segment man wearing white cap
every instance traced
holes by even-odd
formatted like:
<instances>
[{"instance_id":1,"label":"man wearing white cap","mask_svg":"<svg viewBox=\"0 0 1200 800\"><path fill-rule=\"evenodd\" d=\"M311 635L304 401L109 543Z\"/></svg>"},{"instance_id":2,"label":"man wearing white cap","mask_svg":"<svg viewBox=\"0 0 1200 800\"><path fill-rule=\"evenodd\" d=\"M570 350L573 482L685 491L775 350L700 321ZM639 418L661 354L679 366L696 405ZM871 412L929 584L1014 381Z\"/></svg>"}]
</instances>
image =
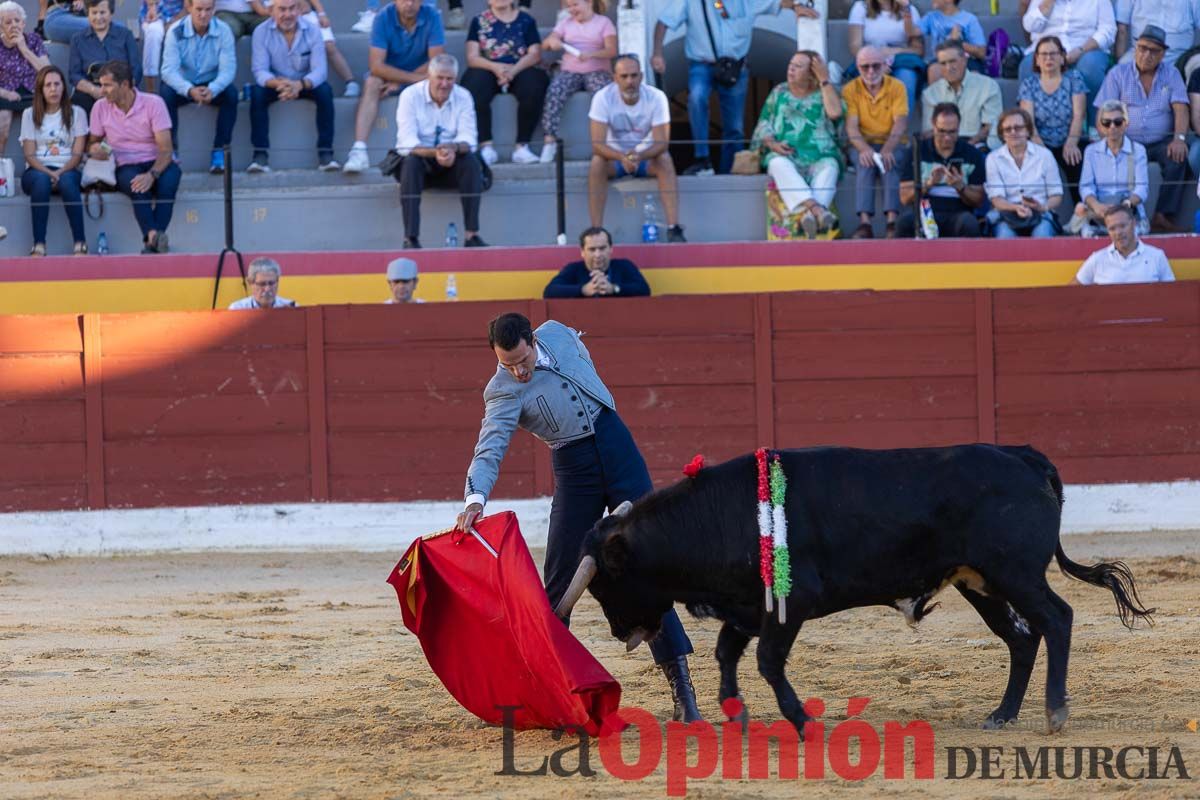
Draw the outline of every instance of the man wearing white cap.
<instances>
[{"instance_id":1,"label":"man wearing white cap","mask_svg":"<svg viewBox=\"0 0 1200 800\"><path fill-rule=\"evenodd\" d=\"M418 281L418 266L412 259L401 257L395 259L388 264L387 275L388 284L392 297L387 300L386 304L422 303L425 301L413 297Z\"/></svg>"}]
</instances>

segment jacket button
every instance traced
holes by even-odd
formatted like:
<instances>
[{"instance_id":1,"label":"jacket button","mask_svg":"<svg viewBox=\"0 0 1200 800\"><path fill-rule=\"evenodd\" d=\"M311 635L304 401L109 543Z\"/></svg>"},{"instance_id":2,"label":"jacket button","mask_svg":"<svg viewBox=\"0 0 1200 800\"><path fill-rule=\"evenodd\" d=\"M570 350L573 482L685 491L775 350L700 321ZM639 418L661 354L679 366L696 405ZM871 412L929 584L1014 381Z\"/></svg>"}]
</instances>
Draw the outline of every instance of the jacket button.
<instances>
[{"instance_id":1,"label":"jacket button","mask_svg":"<svg viewBox=\"0 0 1200 800\"><path fill-rule=\"evenodd\" d=\"M588 424L587 426L586 424L582 426L582 430L584 431L588 431L589 429Z\"/></svg>"},{"instance_id":2,"label":"jacket button","mask_svg":"<svg viewBox=\"0 0 1200 800\"><path fill-rule=\"evenodd\" d=\"M576 401L578 396L572 395L571 398L572 401Z\"/></svg>"},{"instance_id":3,"label":"jacket button","mask_svg":"<svg viewBox=\"0 0 1200 800\"><path fill-rule=\"evenodd\" d=\"M582 417L584 412L580 411L576 413L578 417Z\"/></svg>"},{"instance_id":4,"label":"jacket button","mask_svg":"<svg viewBox=\"0 0 1200 800\"><path fill-rule=\"evenodd\" d=\"M568 384L567 382L563 382L562 384L562 388L568 388Z\"/></svg>"}]
</instances>

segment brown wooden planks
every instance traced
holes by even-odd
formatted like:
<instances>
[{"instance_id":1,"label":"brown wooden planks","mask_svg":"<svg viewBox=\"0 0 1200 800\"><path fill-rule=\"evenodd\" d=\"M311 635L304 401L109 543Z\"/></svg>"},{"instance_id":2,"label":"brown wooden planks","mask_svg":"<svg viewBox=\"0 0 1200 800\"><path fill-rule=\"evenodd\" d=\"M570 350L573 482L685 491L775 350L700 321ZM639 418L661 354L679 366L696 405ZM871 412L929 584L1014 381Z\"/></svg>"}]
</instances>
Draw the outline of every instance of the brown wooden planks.
<instances>
[{"instance_id":1,"label":"brown wooden planks","mask_svg":"<svg viewBox=\"0 0 1200 800\"><path fill-rule=\"evenodd\" d=\"M804 292L772 294L772 322L775 332L794 331L871 330L888 332L973 330L975 312L972 290L879 292L870 291Z\"/></svg>"},{"instance_id":2,"label":"brown wooden planks","mask_svg":"<svg viewBox=\"0 0 1200 800\"><path fill-rule=\"evenodd\" d=\"M0 354L0 402L54 398L83 398L83 367L81 355L75 354L17 355Z\"/></svg>"},{"instance_id":3,"label":"brown wooden planks","mask_svg":"<svg viewBox=\"0 0 1200 800\"><path fill-rule=\"evenodd\" d=\"M3 445L4 458L0 458L0 485L35 485L43 483L56 484L82 482L85 478L85 449L82 441L68 442L8 443Z\"/></svg>"},{"instance_id":4,"label":"brown wooden planks","mask_svg":"<svg viewBox=\"0 0 1200 800\"><path fill-rule=\"evenodd\" d=\"M303 476L307 479L309 468L309 455L307 438L304 434L262 432L254 434L175 437L144 437L133 440L105 442L104 455L107 479L112 482L131 482L155 479L170 482L183 480L218 481L248 478Z\"/></svg>"},{"instance_id":5,"label":"brown wooden planks","mask_svg":"<svg viewBox=\"0 0 1200 800\"><path fill-rule=\"evenodd\" d=\"M0 317L0 353L8 354L55 353L81 353L83 348L80 318L76 315L30 315Z\"/></svg>"},{"instance_id":6,"label":"brown wooden planks","mask_svg":"<svg viewBox=\"0 0 1200 800\"><path fill-rule=\"evenodd\" d=\"M773 367L776 381L840 378L873 378L927 376L974 375L976 357L973 330L958 332L939 332L855 331L776 334Z\"/></svg>"},{"instance_id":7,"label":"brown wooden planks","mask_svg":"<svg viewBox=\"0 0 1200 800\"><path fill-rule=\"evenodd\" d=\"M44 399L40 400L0 404L0 444L15 443L58 442L82 442L84 438L84 409L82 399Z\"/></svg>"},{"instance_id":8,"label":"brown wooden planks","mask_svg":"<svg viewBox=\"0 0 1200 800\"><path fill-rule=\"evenodd\" d=\"M293 346L303 348L305 341L305 319L303 309L282 309L270 313L220 312L166 312L101 315L101 332L104 356L156 353L191 353L216 350L256 349Z\"/></svg>"},{"instance_id":9,"label":"brown wooden planks","mask_svg":"<svg viewBox=\"0 0 1200 800\"><path fill-rule=\"evenodd\" d=\"M774 390L774 410L778 424L866 420L930 420L942 418L967 418L975 415L975 380L968 376L819 380L776 382Z\"/></svg>"}]
</instances>

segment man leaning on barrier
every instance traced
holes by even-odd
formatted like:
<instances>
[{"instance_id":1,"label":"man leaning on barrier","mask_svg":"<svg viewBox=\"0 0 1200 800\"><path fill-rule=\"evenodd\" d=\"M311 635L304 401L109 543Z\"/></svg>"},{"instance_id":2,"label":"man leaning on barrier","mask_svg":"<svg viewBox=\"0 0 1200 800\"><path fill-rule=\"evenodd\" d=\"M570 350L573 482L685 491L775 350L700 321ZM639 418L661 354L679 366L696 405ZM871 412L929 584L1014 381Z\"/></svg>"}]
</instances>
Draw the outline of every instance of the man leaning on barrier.
<instances>
[{"instance_id":1,"label":"man leaning on barrier","mask_svg":"<svg viewBox=\"0 0 1200 800\"><path fill-rule=\"evenodd\" d=\"M263 310L277 308L295 307L297 302L278 296L281 269L279 263L273 259L265 257L253 259L247 268L247 282L251 292L250 296L238 300L230 304L229 310Z\"/></svg>"}]
</instances>

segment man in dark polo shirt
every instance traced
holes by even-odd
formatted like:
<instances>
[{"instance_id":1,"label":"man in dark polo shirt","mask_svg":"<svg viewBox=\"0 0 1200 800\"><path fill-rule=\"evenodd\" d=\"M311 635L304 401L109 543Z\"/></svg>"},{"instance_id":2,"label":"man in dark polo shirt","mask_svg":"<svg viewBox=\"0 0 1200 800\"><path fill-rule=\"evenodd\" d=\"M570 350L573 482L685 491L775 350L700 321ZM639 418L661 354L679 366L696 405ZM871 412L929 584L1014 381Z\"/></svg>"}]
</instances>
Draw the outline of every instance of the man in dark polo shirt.
<instances>
[{"instance_id":1,"label":"man in dark polo shirt","mask_svg":"<svg viewBox=\"0 0 1200 800\"><path fill-rule=\"evenodd\" d=\"M650 296L650 289L636 265L628 259L612 259L612 236L604 227L590 227L580 234L581 260L568 263L544 289L543 298L602 297L622 296L627 297Z\"/></svg>"},{"instance_id":2,"label":"man in dark polo shirt","mask_svg":"<svg viewBox=\"0 0 1200 800\"><path fill-rule=\"evenodd\" d=\"M932 137L922 140L919 145L921 196L929 199L940 237L959 238L979 237L981 233L976 211L984 204L985 161L983 155L959 135L960 113L954 103L939 103L932 112ZM913 173L914 161L910 150L898 163L900 181L900 201L907 208L897 219L897 236L903 238L913 238L917 224L912 204L916 190Z\"/></svg>"}]
</instances>

